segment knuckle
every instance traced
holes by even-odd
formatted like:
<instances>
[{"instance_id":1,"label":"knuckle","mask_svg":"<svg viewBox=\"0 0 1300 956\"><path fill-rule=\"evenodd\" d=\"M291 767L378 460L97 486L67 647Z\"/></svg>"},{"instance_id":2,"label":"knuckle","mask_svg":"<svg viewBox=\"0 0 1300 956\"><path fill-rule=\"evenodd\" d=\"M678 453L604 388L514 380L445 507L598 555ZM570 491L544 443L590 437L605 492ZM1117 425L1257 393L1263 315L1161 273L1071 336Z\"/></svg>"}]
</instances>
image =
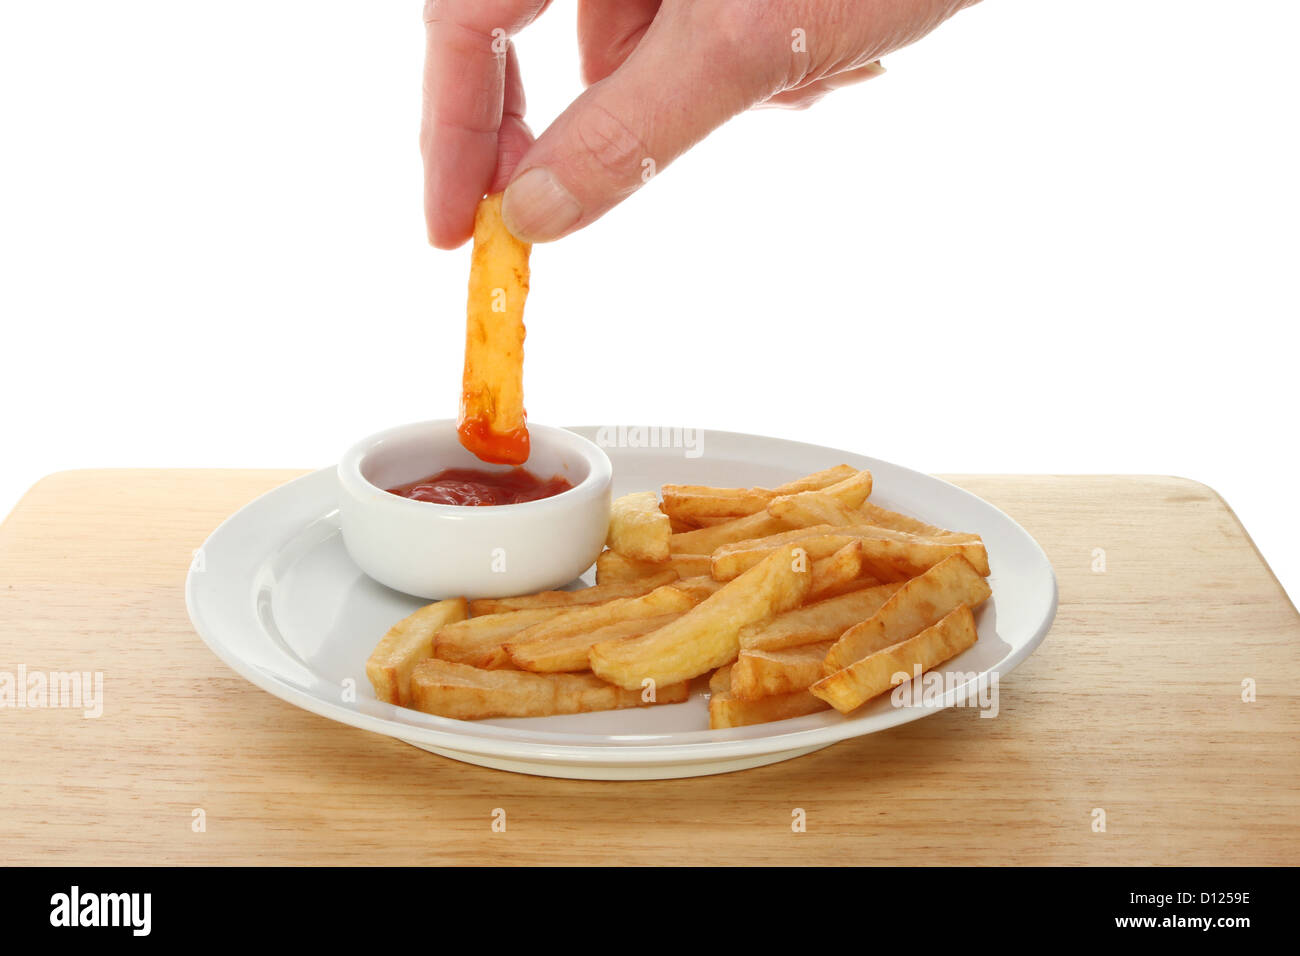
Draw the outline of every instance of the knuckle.
<instances>
[{"instance_id":1,"label":"knuckle","mask_svg":"<svg viewBox=\"0 0 1300 956\"><path fill-rule=\"evenodd\" d=\"M613 180L639 179L640 163L650 154L639 135L623 120L601 104L593 103L576 120L573 131L576 144L597 168Z\"/></svg>"}]
</instances>

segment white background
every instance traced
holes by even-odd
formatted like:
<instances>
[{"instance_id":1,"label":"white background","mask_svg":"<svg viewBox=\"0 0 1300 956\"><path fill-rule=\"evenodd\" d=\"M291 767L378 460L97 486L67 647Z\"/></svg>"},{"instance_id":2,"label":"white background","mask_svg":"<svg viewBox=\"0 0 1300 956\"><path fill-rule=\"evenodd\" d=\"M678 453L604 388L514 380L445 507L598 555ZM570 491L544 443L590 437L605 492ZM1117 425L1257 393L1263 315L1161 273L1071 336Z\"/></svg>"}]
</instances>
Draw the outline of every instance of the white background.
<instances>
[{"instance_id":1,"label":"white background","mask_svg":"<svg viewBox=\"0 0 1300 956\"><path fill-rule=\"evenodd\" d=\"M807 112L760 111L732 122L590 230L534 251L528 318L528 411L545 423L659 423L749 431L839 446L934 472L1174 473L1208 482L1231 503L1293 596L1300 593L1295 433L1300 197L1295 44L1300 8L1293 0L988 0L887 61L888 75L833 95ZM435 252L423 240L418 132L423 36L419 2L69 2L0 5L0 408L4 408L0 514L42 475L57 469L110 466L322 466L356 438L393 423L456 413L468 251ZM533 128L540 130L579 90L572 3L560 0L519 42Z\"/></svg>"}]
</instances>

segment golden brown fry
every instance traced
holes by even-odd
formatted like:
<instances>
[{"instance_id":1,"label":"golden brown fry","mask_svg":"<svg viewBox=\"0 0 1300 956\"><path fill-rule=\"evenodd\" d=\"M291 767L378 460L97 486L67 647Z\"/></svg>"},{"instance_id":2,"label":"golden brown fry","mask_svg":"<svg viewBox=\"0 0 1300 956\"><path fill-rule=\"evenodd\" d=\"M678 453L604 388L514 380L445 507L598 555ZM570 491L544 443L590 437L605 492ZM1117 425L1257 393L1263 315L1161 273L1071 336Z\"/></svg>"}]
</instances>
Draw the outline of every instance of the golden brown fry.
<instances>
[{"instance_id":1,"label":"golden brown fry","mask_svg":"<svg viewBox=\"0 0 1300 956\"><path fill-rule=\"evenodd\" d=\"M841 464L827 469L809 474L778 486L773 490L774 496L786 496L808 491L814 491L824 489L854 476L859 471L846 464Z\"/></svg>"},{"instance_id":2,"label":"golden brown fry","mask_svg":"<svg viewBox=\"0 0 1300 956\"><path fill-rule=\"evenodd\" d=\"M667 570L676 571L680 578L685 579L710 574L710 559L708 555L673 554L666 563L635 561L608 549L599 555L596 562L596 580L598 585L625 583L663 574Z\"/></svg>"},{"instance_id":3,"label":"golden brown fry","mask_svg":"<svg viewBox=\"0 0 1300 956\"><path fill-rule=\"evenodd\" d=\"M587 670L590 647L597 642L618 640L641 636L659 628L681 616L682 611L653 617L623 620L593 629L562 634L545 641L537 640L508 644L506 648L516 668L537 673L578 672Z\"/></svg>"},{"instance_id":4,"label":"golden brown fry","mask_svg":"<svg viewBox=\"0 0 1300 956\"><path fill-rule=\"evenodd\" d=\"M827 675L844 668L866 656L912 636L936 623L960 605L975 608L992 593L988 583L962 555L955 553L901 586L871 618L845 630L825 657L824 671Z\"/></svg>"},{"instance_id":5,"label":"golden brown fry","mask_svg":"<svg viewBox=\"0 0 1300 956\"><path fill-rule=\"evenodd\" d=\"M712 553L718 548L738 542L771 536L798 525L764 512L760 512L718 525L672 536L669 549L674 553ZM871 472L860 471L823 489L801 492L796 497L807 495L824 496L847 507L855 507L864 502L872 487Z\"/></svg>"},{"instance_id":6,"label":"golden brown fry","mask_svg":"<svg viewBox=\"0 0 1300 956\"><path fill-rule=\"evenodd\" d=\"M661 563L669 560L669 541L672 534L670 518L660 510L657 499L653 492L642 492L622 496L612 503L607 543L612 550L634 560Z\"/></svg>"},{"instance_id":7,"label":"golden brown fry","mask_svg":"<svg viewBox=\"0 0 1300 956\"><path fill-rule=\"evenodd\" d=\"M733 664L727 664L715 670L709 680L709 689L711 693L716 694L727 693L730 689L730 674Z\"/></svg>"},{"instance_id":8,"label":"golden brown fry","mask_svg":"<svg viewBox=\"0 0 1300 956\"><path fill-rule=\"evenodd\" d=\"M570 608L562 607L528 609L473 617L444 627L435 635L433 653L435 658L466 664L473 667L493 669L514 667L503 645L521 631L566 612Z\"/></svg>"},{"instance_id":9,"label":"golden brown fry","mask_svg":"<svg viewBox=\"0 0 1300 956\"><path fill-rule=\"evenodd\" d=\"M725 586L725 582L720 582L707 575L702 575L674 581L671 585L692 597L698 603L713 594L722 587Z\"/></svg>"},{"instance_id":10,"label":"golden brown fry","mask_svg":"<svg viewBox=\"0 0 1300 956\"><path fill-rule=\"evenodd\" d=\"M624 641L598 643L591 648L589 659L592 671L604 679L628 689L638 688L647 677L661 684L687 680L734 660L738 650L738 632L746 625L799 605L807 595L812 577L807 555L792 545L772 552L768 558L668 625L642 637Z\"/></svg>"},{"instance_id":11,"label":"golden brown fry","mask_svg":"<svg viewBox=\"0 0 1300 956\"><path fill-rule=\"evenodd\" d=\"M827 641L794 648L773 651L757 650L741 650L730 674L730 693L741 700L755 700L759 698L805 690L824 676L822 667L825 655L832 643Z\"/></svg>"},{"instance_id":12,"label":"golden brown fry","mask_svg":"<svg viewBox=\"0 0 1300 956\"><path fill-rule=\"evenodd\" d=\"M804 494L775 498L767 506L768 514L794 527L807 527L823 525L844 526L867 523L861 516L860 508L849 507L828 496Z\"/></svg>"},{"instance_id":13,"label":"golden brown fry","mask_svg":"<svg viewBox=\"0 0 1300 956\"><path fill-rule=\"evenodd\" d=\"M694 485L665 484L662 488L663 510L672 517L696 528L707 527L731 518L746 516L762 511L773 498L822 489L856 475L856 470L846 465L838 466L810 474L781 485L774 489L758 488L731 488Z\"/></svg>"},{"instance_id":14,"label":"golden brown fry","mask_svg":"<svg viewBox=\"0 0 1300 956\"><path fill-rule=\"evenodd\" d=\"M858 509L859 521L897 531L913 534L924 537L949 537L967 540L979 540L979 535L951 531L899 513L882 508L865 501Z\"/></svg>"},{"instance_id":15,"label":"golden brown fry","mask_svg":"<svg viewBox=\"0 0 1300 956\"><path fill-rule=\"evenodd\" d=\"M884 603L901 585L896 583L875 586L785 612L771 619L749 625L740 632L739 639L741 650L777 650L837 639L848 628L874 615Z\"/></svg>"},{"instance_id":16,"label":"golden brown fry","mask_svg":"<svg viewBox=\"0 0 1300 956\"><path fill-rule=\"evenodd\" d=\"M674 519L693 523L702 519L722 517L741 517L762 511L775 494L771 490L760 488L714 488L706 486L665 484L661 489L664 512Z\"/></svg>"},{"instance_id":17,"label":"golden brown fry","mask_svg":"<svg viewBox=\"0 0 1300 956\"><path fill-rule=\"evenodd\" d=\"M476 212L468 298L465 361L458 433L462 444L483 461L521 465L530 457L522 383L524 330L523 313L529 286L529 244L516 239L505 227L500 216L502 196L499 192L480 201Z\"/></svg>"},{"instance_id":18,"label":"golden brown fry","mask_svg":"<svg viewBox=\"0 0 1300 956\"><path fill-rule=\"evenodd\" d=\"M374 649L366 663L366 672L378 700L408 707L410 699L409 688L410 675L419 661L431 657L436 633L448 624L463 620L467 617L467 605L464 597L428 604L392 626Z\"/></svg>"},{"instance_id":19,"label":"golden brown fry","mask_svg":"<svg viewBox=\"0 0 1300 956\"><path fill-rule=\"evenodd\" d=\"M864 559L873 575L881 579L911 577L921 573L949 555L962 553L983 576L989 573L988 555L982 541L948 537L924 537L871 525L862 525L838 527L823 525L780 532L765 538L738 542L720 547L712 554L710 572L718 580L729 580L764 558L773 549L797 542L815 560L826 557L855 538L863 539Z\"/></svg>"},{"instance_id":20,"label":"golden brown fry","mask_svg":"<svg viewBox=\"0 0 1300 956\"><path fill-rule=\"evenodd\" d=\"M735 519L720 524L670 536L670 552L675 555L682 554L709 554L717 548L735 541L763 537L786 529L789 525L763 512Z\"/></svg>"},{"instance_id":21,"label":"golden brown fry","mask_svg":"<svg viewBox=\"0 0 1300 956\"><path fill-rule=\"evenodd\" d=\"M789 719L808 715L829 709L829 705L806 690L785 694L775 695L753 700L742 700L727 692L711 694L709 703L710 729L723 729Z\"/></svg>"},{"instance_id":22,"label":"golden brown fry","mask_svg":"<svg viewBox=\"0 0 1300 956\"><path fill-rule=\"evenodd\" d=\"M864 556L864 548L861 539L853 539L829 556L813 563L813 583L806 601L811 604L856 590L881 583L870 572L870 568Z\"/></svg>"},{"instance_id":23,"label":"golden brown fry","mask_svg":"<svg viewBox=\"0 0 1300 956\"><path fill-rule=\"evenodd\" d=\"M520 671L483 670L452 662L430 659L418 664L411 678L412 703L416 709L440 716L466 720L494 717L530 717L578 713L684 701L690 692L687 682L629 691L610 685L589 674L536 674Z\"/></svg>"},{"instance_id":24,"label":"golden brown fry","mask_svg":"<svg viewBox=\"0 0 1300 956\"><path fill-rule=\"evenodd\" d=\"M513 597L480 599L469 601L470 612L475 616L535 608L556 607L571 607L601 603L607 601L646 594L658 587L678 580L678 572L672 569L655 566L661 569L652 574L632 580L572 590L547 591Z\"/></svg>"},{"instance_id":25,"label":"golden brown fry","mask_svg":"<svg viewBox=\"0 0 1300 956\"><path fill-rule=\"evenodd\" d=\"M517 667L527 670L545 672L587 670L588 651L593 643L592 632L620 622L637 621L684 613L697 603L695 598L672 585L665 585L645 595L570 609L559 615L518 632L505 645L505 650Z\"/></svg>"},{"instance_id":26,"label":"golden brown fry","mask_svg":"<svg viewBox=\"0 0 1300 956\"><path fill-rule=\"evenodd\" d=\"M912 637L871 654L813 684L810 689L813 694L829 703L842 713L849 713L868 700L913 677L916 673L930 670L972 646L979 638L971 609L963 604L936 623Z\"/></svg>"}]
</instances>

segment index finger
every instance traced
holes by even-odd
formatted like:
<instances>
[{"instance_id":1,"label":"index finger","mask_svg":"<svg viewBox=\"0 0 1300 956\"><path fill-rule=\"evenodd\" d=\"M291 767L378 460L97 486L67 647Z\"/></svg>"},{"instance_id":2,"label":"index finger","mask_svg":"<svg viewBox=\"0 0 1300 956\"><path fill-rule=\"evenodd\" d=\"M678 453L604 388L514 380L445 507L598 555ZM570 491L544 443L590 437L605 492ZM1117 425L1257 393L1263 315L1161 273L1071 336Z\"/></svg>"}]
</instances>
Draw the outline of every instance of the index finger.
<instances>
[{"instance_id":1,"label":"index finger","mask_svg":"<svg viewBox=\"0 0 1300 956\"><path fill-rule=\"evenodd\" d=\"M424 11L426 37L421 144L425 173L425 214L430 243L448 249L462 244L472 233L475 207L490 185L495 170L506 89L508 38L533 21L547 6L550 0L426 0Z\"/></svg>"}]
</instances>

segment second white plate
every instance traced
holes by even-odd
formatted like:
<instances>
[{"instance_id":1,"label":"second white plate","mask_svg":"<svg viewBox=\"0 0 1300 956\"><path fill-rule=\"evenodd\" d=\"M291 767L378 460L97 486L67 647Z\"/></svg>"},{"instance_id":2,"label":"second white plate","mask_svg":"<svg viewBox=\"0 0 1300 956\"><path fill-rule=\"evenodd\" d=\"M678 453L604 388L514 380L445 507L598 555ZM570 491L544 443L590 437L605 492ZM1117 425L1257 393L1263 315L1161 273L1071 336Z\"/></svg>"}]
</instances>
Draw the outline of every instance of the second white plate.
<instances>
[{"instance_id":1,"label":"second white plate","mask_svg":"<svg viewBox=\"0 0 1300 956\"><path fill-rule=\"evenodd\" d=\"M981 534L989 552L993 596L977 613L979 642L939 670L965 676L940 697L897 707L887 694L846 717L832 711L785 721L719 731L708 730L707 682L697 680L691 699L679 704L568 716L464 722L424 714L375 700L364 674L364 662L380 635L422 603L371 581L352 563L342 544L336 520L337 485L334 468L322 469L267 493L236 513L210 536L187 580L187 603L196 631L222 660L261 689L321 716L404 740L443 756L484 766L532 774L593 779L652 779L721 773L792 758L843 740L918 719L1009 673L1045 638L1056 612L1057 592L1054 571L1040 547L1017 523L992 505L940 479L850 452L782 440L725 432L686 432L691 442L668 440L678 434L664 429L656 447L626 447L646 440L644 435L591 427L572 429L604 446L614 465L614 495L657 488L665 483L768 487L841 462L873 471L873 502L949 528Z\"/></svg>"}]
</instances>

